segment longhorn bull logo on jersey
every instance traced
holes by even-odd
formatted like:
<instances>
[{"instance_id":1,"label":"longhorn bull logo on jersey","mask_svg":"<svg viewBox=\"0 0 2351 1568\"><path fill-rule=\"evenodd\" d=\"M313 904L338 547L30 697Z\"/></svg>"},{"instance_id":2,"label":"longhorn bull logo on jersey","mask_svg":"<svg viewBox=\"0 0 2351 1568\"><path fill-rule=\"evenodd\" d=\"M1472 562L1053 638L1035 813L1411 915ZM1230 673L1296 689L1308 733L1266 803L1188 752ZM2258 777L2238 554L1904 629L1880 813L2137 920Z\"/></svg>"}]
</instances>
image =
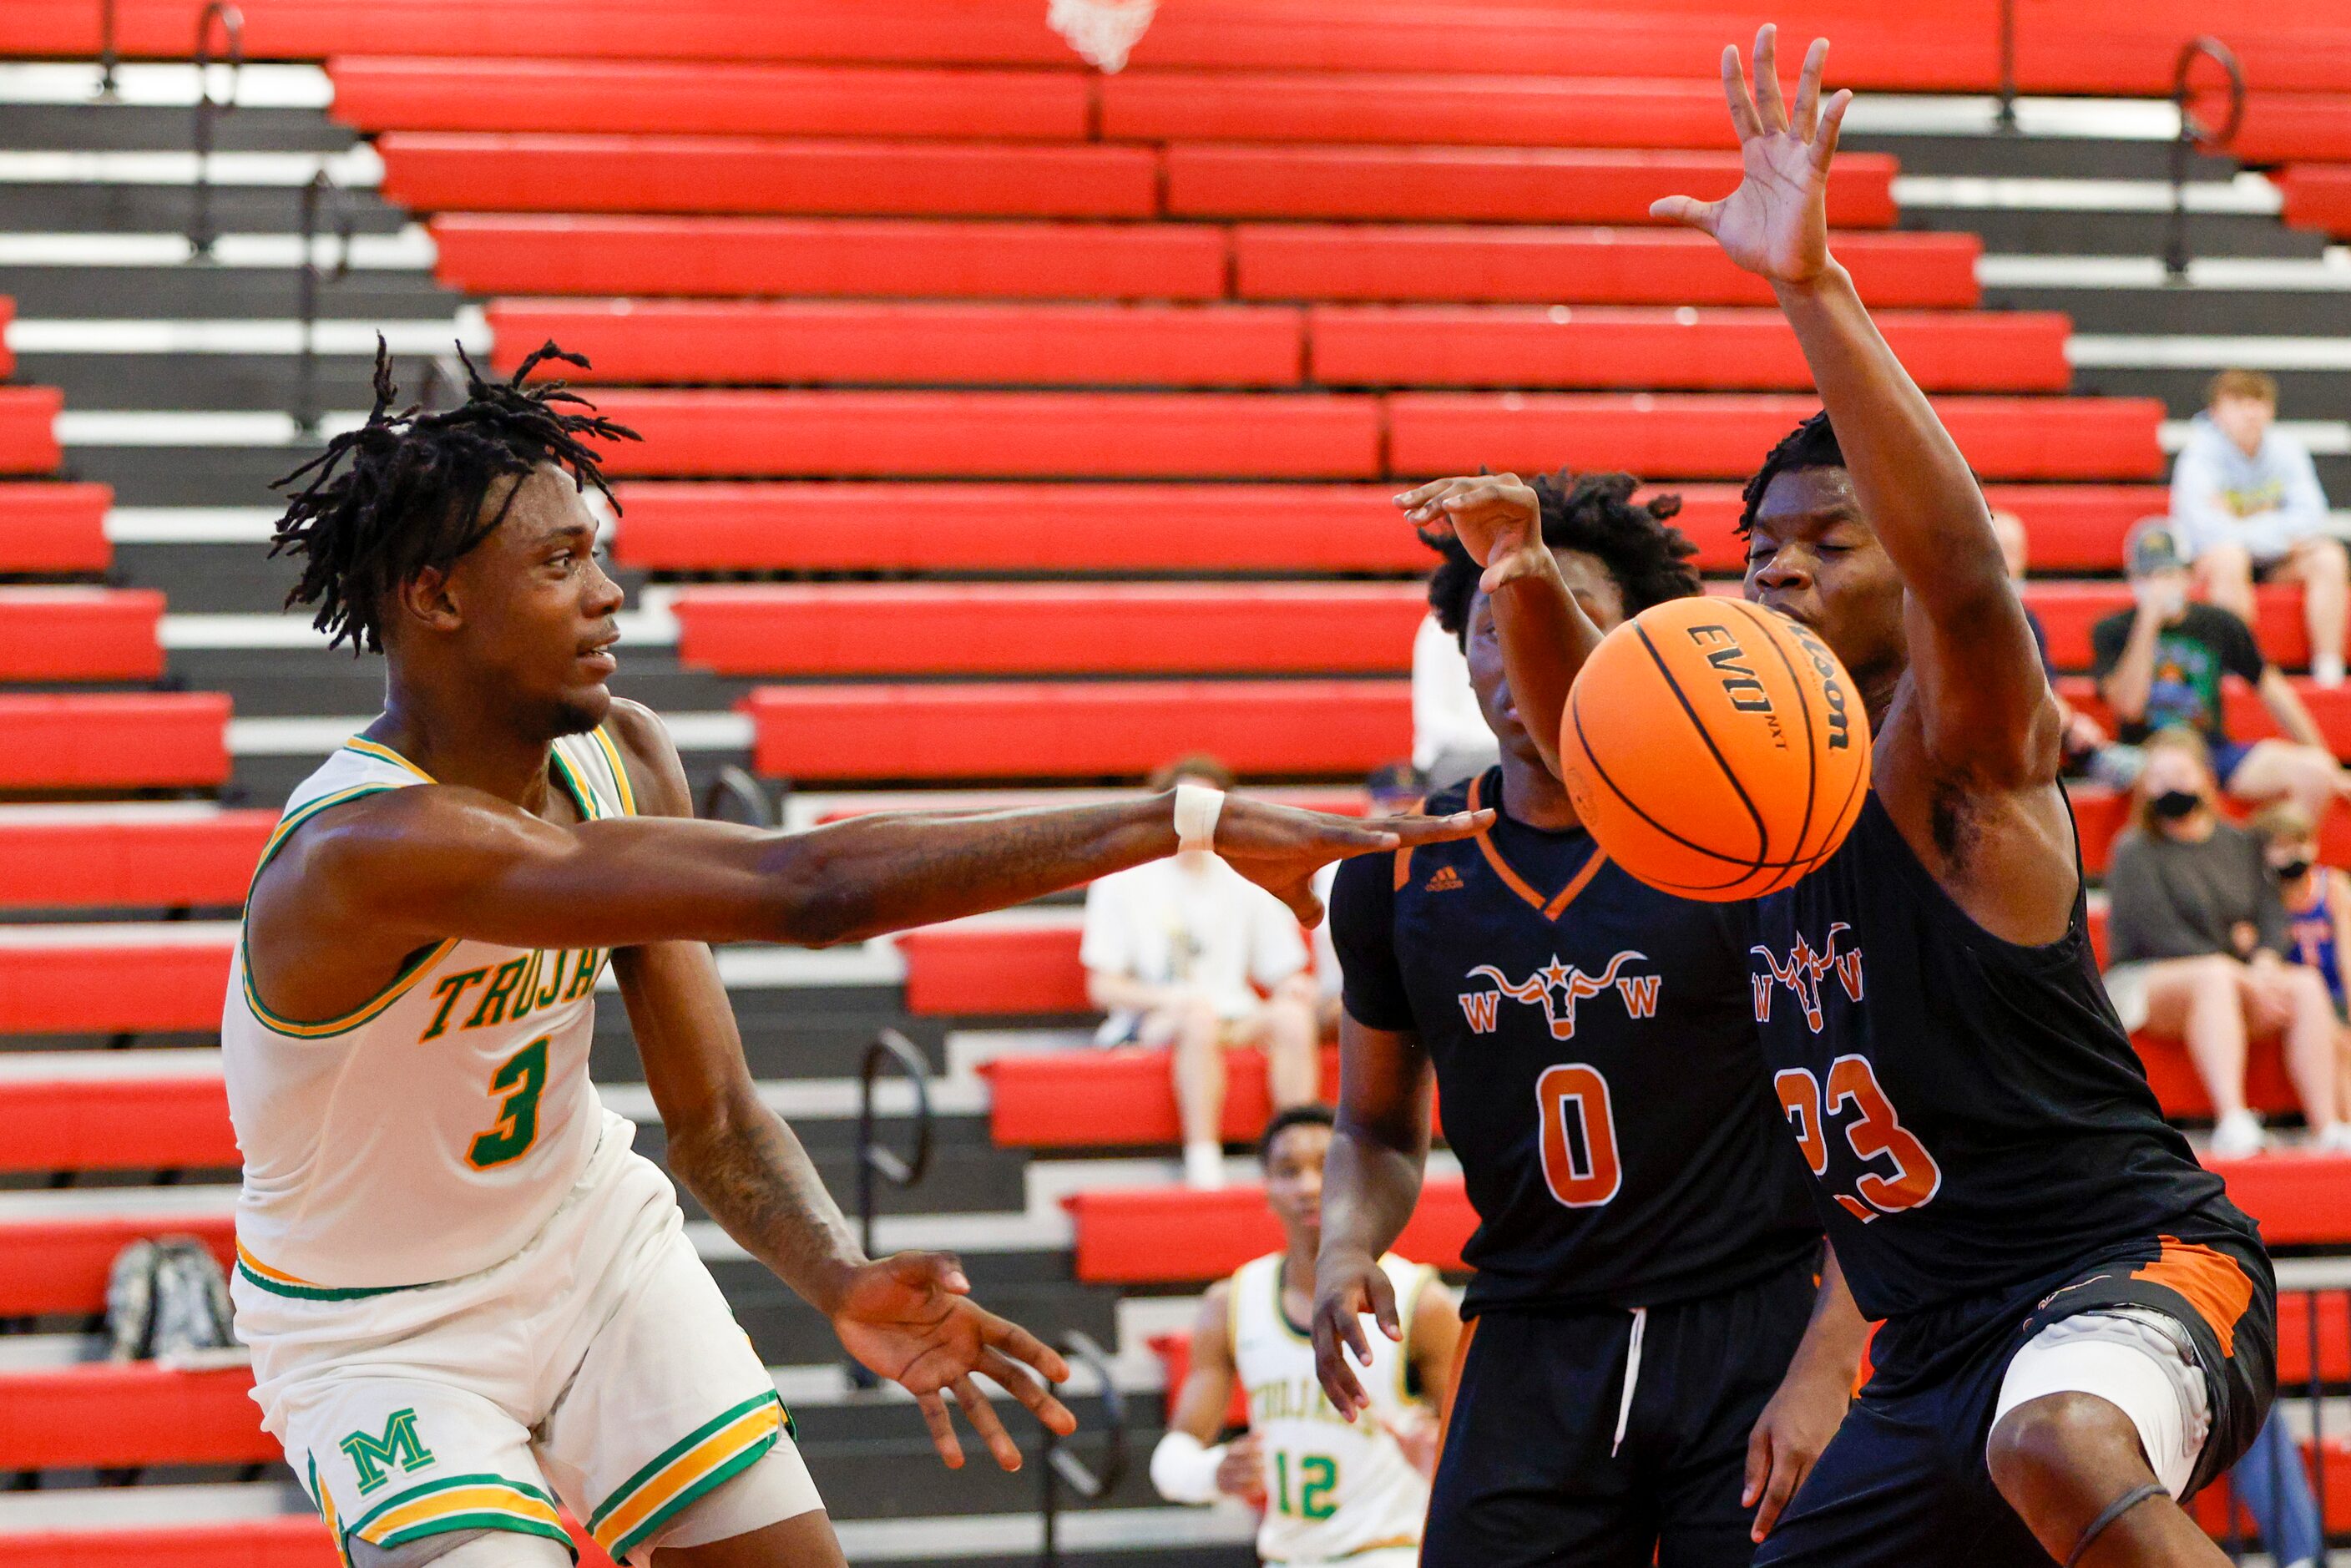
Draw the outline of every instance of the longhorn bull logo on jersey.
<instances>
[{"instance_id":1,"label":"longhorn bull logo on jersey","mask_svg":"<svg viewBox=\"0 0 2351 1568\"><path fill-rule=\"evenodd\" d=\"M1768 1023L1774 987L1784 985L1797 996L1811 1032L1820 1033L1825 1026L1820 982L1833 968L1849 998L1858 1004L1864 997L1863 955L1859 949L1838 952L1838 936L1852 928L1841 920L1830 925L1822 951L1815 953L1800 932L1786 961L1760 943L1750 949L1763 957L1771 972L1751 976L1755 1019Z\"/></svg>"},{"instance_id":2,"label":"longhorn bull logo on jersey","mask_svg":"<svg viewBox=\"0 0 2351 1568\"><path fill-rule=\"evenodd\" d=\"M1499 1002L1503 997L1543 1009L1552 1039L1565 1041L1575 1037L1577 1003L1600 997L1613 988L1618 992L1630 1018L1654 1018L1661 979L1660 976L1625 976L1621 973L1627 963L1648 961L1641 952L1628 950L1618 952L1598 976L1588 975L1553 956L1549 964L1538 969L1524 981L1512 981L1497 967L1484 964L1470 971L1467 979L1489 981L1496 989L1463 992L1458 998L1474 1033L1491 1033L1499 1020Z\"/></svg>"}]
</instances>

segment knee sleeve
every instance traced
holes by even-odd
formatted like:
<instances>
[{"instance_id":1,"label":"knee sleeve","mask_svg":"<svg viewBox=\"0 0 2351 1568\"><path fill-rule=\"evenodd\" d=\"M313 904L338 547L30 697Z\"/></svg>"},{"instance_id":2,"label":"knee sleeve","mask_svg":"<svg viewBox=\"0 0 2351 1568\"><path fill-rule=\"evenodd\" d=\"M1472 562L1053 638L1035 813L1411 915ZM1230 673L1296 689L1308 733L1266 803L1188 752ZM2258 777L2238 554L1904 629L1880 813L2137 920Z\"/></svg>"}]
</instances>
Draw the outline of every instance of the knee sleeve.
<instances>
[{"instance_id":1,"label":"knee sleeve","mask_svg":"<svg viewBox=\"0 0 2351 1568\"><path fill-rule=\"evenodd\" d=\"M747 1469L694 1502L630 1554L632 1564L650 1563L654 1549L693 1547L747 1533L821 1508L822 1502L795 1444L783 1439Z\"/></svg>"},{"instance_id":2,"label":"knee sleeve","mask_svg":"<svg viewBox=\"0 0 2351 1568\"><path fill-rule=\"evenodd\" d=\"M2082 1393L2098 1397L2120 1409L2135 1427L2150 1467L2167 1491L2176 1498L2184 1493L2210 1431L2210 1403L2204 1375L2184 1345L2185 1335L2164 1313L2142 1307L2124 1306L2068 1318L2042 1330L2010 1363L1993 1416L1993 1430L2011 1411L2033 1399L2060 1393Z\"/></svg>"},{"instance_id":3,"label":"knee sleeve","mask_svg":"<svg viewBox=\"0 0 2351 1568\"><path fill-rule=\"evenodd\" d=\"M387 1550L356 1539L350 1543L352 1568L571 1568L571 1557L563 1545L544 1537L502 1530L474 1530L427 1536Z\"/></svg>"}]
</instances>

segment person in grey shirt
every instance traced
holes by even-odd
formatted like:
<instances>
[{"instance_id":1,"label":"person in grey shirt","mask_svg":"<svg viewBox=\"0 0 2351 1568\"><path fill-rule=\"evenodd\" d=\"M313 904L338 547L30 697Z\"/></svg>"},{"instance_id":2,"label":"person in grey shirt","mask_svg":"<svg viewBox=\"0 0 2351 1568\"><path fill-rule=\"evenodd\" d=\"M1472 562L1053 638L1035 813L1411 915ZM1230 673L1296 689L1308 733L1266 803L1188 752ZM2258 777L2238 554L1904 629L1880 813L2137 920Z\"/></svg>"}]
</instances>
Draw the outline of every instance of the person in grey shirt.
<instances>
[{"instance_id":1,"label":"person in grey shirt","mask_svg":"<svg viewBox=\"0 0 2351 1568\"><path fill-rule=\"evenodd\" d=\"M2269 1142L2260 1117L2244 1103L2245 1062L2250 1040L2281 1036L2287 1066L2312 1131L2323 1147L2336 1147L2345 1136L2338 1097L2335 1019L2324 980L2314 969L2288 959L2288 925L2261 839L2221 818L2206 744L2192 730L2170 727L2151 737L2133 798L2135 826L2116 842L2105 880L2110 901L2108 991L2126 1028L2183 1041L2216 1112L2211 1153L2225 1159L2258 1154Z\"/></svg>"}]
</instances>

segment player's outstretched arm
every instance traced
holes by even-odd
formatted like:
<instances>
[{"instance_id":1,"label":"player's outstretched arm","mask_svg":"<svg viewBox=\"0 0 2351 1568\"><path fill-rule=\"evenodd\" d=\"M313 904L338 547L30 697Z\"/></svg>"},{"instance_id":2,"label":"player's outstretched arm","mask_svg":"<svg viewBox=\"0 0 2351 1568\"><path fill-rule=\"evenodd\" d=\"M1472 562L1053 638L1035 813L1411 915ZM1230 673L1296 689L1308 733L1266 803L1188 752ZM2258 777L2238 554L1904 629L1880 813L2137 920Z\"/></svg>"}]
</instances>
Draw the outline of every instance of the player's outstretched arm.
<instances>
[{"instance_id":1,"label":"player's outstretched arm","mask_svg":"<svg viewBox=\"0 0 2351 1568\"><path fill-rule=\"evenodd\" d=\"M2009 581L1982 497L1966 461L1928 401L1879 335L1846 272L1829 252L1824 193L1849 91L1820 100L1827 40L1816 40L1806 56L1792 110L1783 99L1777 74L1775 29L1766 25L1757 35L1751 93L1734 46L1722 52L1723 86L1741 146L1744 178L1730 196L1710 204L1678 195L1654 204L1653 214L1709 233L1738 265L1768 279L1797 336L1840 442L1857 499L1907 588L1911 657L1926 748L1938 773L1997 789L2046 783L2056 776L2060 726L2021 603Z\"/></svg>"},{"instance_id":2,"label":"player's outstretched arm","mask_svg":"<svg viewBox=\"0 0 2351 1568\"><path fill-rule=\"evenodd\" d=\"M968 1300L969 1284L955 1258L928 1252L870 1260L791 1129L761 1101L746 1062L734 1012L707 946L671 941L618 949L612 958L653 1097L664 1123L669 1169L738 1243L828 1317L844 1345L862 1364L913 1392L939 1453L951 1468L964 1461L946 1402L951 1396L1001 1467L1018 1469L1021 1455L974 1379L984 1374L1059 1432L1074 1430L1074 1418L1040 1380L1067 1377L1063 1360L1032 1335ZM632 747L632 773L643 810L672 821L692 812L691 794L674 754L647 753Z\"/></svg>"},{"instance_id":3,"label":"player's outstretched arm","mask_svg":"<svg viewBox=\"0 0 2351 1568\"><path fill-rule=\"evenodd\" d=\"M1539 497L1515 474L1449 477L1416 487L1395 497L1406 518L1429 536L1457 538L1483 569L1479 588L1488 592L1520 716L1549 769L1557 774L1559 729L1569 688L1603 635L1571 593L1551 551L1541 542Z\"/></svg>"},{"instance_id":4,"label":"player's outstretched arm","mask_svg":"<svg viewBox=\"0 0 2351 1568\"><path fill-rule=\"evenodd\" d=\"M287 916L307 928L338 925L397 955L451 936L526 947L618 947L674 939L831 945L1008 906L1176 852L1173 793L1091 806L982 812L878 814L800 833L765 832L725 823L641 816L561 827L480 791L425 786L390 792L338 808L298 835L287 853L303 868L283 884L307 905ZM1491 814L1359 820L1228 796L1214 829L1213 847L1237 872L1275 894L1304 922L1322 918L1311 874L1335 859L1472 835ZM675 754L657 719L632 704L616 705L613 727L638 773ZM277 877L264 875L259 918L273 922Z\"/></svg>"},{"instance_id":5,"label":"player's outstretched arm","mask_svg":"<svg viewBox=\"0 0 2351 1568\"><path fill-rule=\"evenodd\" d=\"M1367 1027L1348 1015L1341 1023L1341 1091L1334 1134L1325 1159L1322 1197L1322 1238L1316 1266L1316 1296L1311 1328L1319 1379L1336 1410L1351 1422L1370 1404L1347 1352L1353 1351L1357 1364L1369 1365L1372 1354L1361 1321L1368 1313L1390 1339L1401 1342L1405 1334L1392 1282L1378 1262L1408 1223L1419 1196L1428 1148L1433 1073L1417 1035Z\"/></svg>"},{"instance_id":6,"label":"player's outstretched arm","mask_svg":"<svg viewBox=\"0 0 2351 1568\"><path fill-rule=\"evenodd\" d=\"M1778 1388L1750 1432L1742 1505L1756 1508L1750 1538L1763 1542L1839 1427L1848 1406L1867 1339L1867 1327L1851 1296L1833 1248L1826 1250L1818 1296L1807 1329Z\"/></svg>"}]
</instances>

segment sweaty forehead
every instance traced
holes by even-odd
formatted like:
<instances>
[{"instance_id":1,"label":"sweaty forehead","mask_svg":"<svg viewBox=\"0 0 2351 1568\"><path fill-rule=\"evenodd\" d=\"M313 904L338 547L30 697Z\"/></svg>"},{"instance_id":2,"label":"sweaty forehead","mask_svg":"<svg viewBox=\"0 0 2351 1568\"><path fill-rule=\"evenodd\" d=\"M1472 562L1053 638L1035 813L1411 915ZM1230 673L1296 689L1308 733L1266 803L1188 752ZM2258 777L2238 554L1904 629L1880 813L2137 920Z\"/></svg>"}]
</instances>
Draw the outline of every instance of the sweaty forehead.
<instances>
[{"instance_id":1,"label":"sweaty forehead","mask_svg":"<svg viewBox=\"0 0 2351 1568\"><path fill-rule=\"evenodd\" d=\"M518 549L532 549L565 533L595 532L598 520L568 475L550 465L542 465L519 480L497 534ZM486 506L492 513L507 498L507 489L495 485L486 497Z\"/></svg>"},{"instance_id":2,"label":"sweaty forehead","mask_svg":"<svg viewBox=\"0 0 2351 1568\"><path fill-rule=\"evenodd\" d=\"M1788 469L1773 476L1756 509L1756 524L1782 528L1811 523L1820 527L1835 521L1861 520L1862 516L1847 470L1841 466Z\"/></svg>"}]
</instances>

